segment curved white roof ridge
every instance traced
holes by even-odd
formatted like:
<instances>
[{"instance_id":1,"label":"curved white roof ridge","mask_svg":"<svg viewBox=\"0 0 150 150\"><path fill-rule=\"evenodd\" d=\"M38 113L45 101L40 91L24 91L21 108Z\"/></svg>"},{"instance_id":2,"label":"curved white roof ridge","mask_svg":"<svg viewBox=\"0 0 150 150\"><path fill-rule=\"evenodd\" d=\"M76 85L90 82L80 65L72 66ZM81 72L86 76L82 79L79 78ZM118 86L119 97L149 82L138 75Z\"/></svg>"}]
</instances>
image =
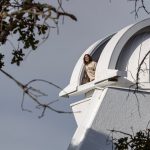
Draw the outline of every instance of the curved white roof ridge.
<instances>
[{"instance_id":1,"label":"curved white roof ridge","mask_svg":"<svg viewBox=\"0 0 150 150\"><path fill-rule=\"evenodd\" d=\"M150 18L143 20L134 24L128 26L122 29L113 36L107 44L104 49L99 59L99 61L97 65L98 68L96 72L96 78L98 79L103 71L109 69L115 69L117 62L117 61L122 50L125 45L131 37L135 35L138 31L148 26L150 26Z\"/></svg>"}]
</instances>

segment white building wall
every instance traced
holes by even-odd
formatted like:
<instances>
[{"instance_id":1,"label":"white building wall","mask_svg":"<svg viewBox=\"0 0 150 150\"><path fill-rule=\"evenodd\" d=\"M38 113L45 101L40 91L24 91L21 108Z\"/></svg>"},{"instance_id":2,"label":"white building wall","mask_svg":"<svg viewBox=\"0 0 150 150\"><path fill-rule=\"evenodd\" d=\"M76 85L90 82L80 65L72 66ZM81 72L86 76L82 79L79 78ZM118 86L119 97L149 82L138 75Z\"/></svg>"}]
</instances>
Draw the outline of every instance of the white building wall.
<instances>
[{"instance_id":1,"label":"white building wall","mask_svg":"<svg viewBox=\"0 0 150 150\"><path fill-rule=\"evenodd\" d=\"M79 126L74 136L73 137L71 144L69 146L68 150L112 150L112 146L110 135L111 137L111 132L108 130L113 130L113 129L121 131L128 133L132 133L132 128L134 132L145 129L147 126L148 122L150 119L150 93L147 93L143 91L136 93L138 98L138 100L132 90L129 93L129 89L111 88L106 88L101 94L100 98L98 92L97 93L97 97L95 94L95 100L93 99L94 102L91 104L93 105L89 110L83 121L81 126ZM118 134L114 134L114 138L115 137L125 136L124 135ZM96 98L99 97L99 100Z\"/></svg>"},{"instance_id":2,"label":"white building wall","mask_svg":"<svg viewBox=\"0 0 150 150\"><path fill-rule=\"evenodd\" d=\"M139 73L138 90L135 94L135 88L137 76L137 72L139 65L143 59L145 55L150 49L150 19L146 19L142 21L132 25L126 27L115 34L109 37L99 41L95 43L90 47L86 50L80 58L76 65L71 78L70 83L60 94L60 96L68 96L81 94L85 94L85 99L76 103L71 106L74 111L81 111L77 114L74 114L78 125L77 129L67 150L112 150L112 142L110 137L111 133L110 130L118 130L126 133L132 133L132 128L134 132L141 130L146 129L148 123L150 119L150 60L149 55L145 60L143 64ZM86 84L80 85L81 80L84 66L83 62L83 58L85 53L94 54L100 56L97 65L95 76L95 80ZM119 134L114 134L114 137L118 137L125 136ZM98 51L97 46L101 46ZM129 90L131 86L133 89Z\"/></svg>"}]
</instances>

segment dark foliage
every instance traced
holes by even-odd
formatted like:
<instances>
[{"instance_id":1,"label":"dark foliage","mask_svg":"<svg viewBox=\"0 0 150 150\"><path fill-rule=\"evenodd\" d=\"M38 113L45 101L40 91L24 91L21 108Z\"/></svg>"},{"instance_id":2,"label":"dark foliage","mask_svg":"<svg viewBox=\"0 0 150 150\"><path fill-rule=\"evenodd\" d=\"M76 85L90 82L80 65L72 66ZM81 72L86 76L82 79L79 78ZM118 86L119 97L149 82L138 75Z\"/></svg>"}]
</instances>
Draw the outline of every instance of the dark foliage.
<instances>
[{"instance_id":1,"label":"dark foliage","mask_svg":"<svg viewBox=\"0 0 150 150\"><path fill-rule=\"evenodd\" d=\"M145 130L137 132L135 135L132 135L118 131L112 131L115 132L120 133L124 135L124 137L118 139L114 139L113 137L114 146L116 147L113 149L118 150L150 150L150 129L147 129Z\"/></svg>"},{"instance_id":2,"label":"dark foliage","mask_svg":"<svg viewBox=\"0 0 150 150\"><path fill-rule=\"evenodd\" d=\"M58 1L58 5L59 6L55 7L49 4L40 2L36 2L33 0L0 0L0 45L6 44L9 40L8 40L10 36L14 36L18 38L17 39L19 47L13 50L13 57L11 62L12 64L16 63L19 66L25 55L25 49L29 49L34 50L37 48L40 43L47 39L51 28L58 28L58 21L62 15L64 17L66 16L76 21L77 20L75 16L69 13L65 12L63 8L62 9L62 4L60 0ZM5 65L2 59L4 56L1 53L0 62L0 68Z\"/></svg>"}]
</instances>

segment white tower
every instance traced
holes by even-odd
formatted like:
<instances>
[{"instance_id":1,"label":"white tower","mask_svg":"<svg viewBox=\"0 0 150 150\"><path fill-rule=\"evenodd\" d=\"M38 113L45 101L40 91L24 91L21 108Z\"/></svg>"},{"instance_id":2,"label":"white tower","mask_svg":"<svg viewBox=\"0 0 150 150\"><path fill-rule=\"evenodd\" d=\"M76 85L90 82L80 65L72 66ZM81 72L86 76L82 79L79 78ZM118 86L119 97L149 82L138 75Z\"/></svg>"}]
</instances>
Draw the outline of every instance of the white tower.
<instances>
[{"instance_id":1,"label":"white tower","mask_svg":"<svg viewBox=\"0 0 150 150\"><path fill-rule=\"evenodd\" d=\"M85 99L79 101L71 105L73 111L80 111L80 113L76 113L74 114L78 127L67 150L111 150L112 143L110 137L110 130L114 129L128 133L132 133L131 127L135 132L141 129L145 129L150 119L150 72L149 68L150 64L150 59L149 54L146 58L140 69L138 82L141 83L138 85L139 89L135 92L135 85L139 66L146 53L150 50L150 18L142 21L135 24L130 25L124 28L118 32L96 42L87 49L79 59L73 71L71 79L69 84L64 90L60 92L60 96L75 95L85 94ZM97 63L97 66L95 76L95 80L86 84L81 83L83 77L84 67L83 60L83 56L87 53L91 55Z\"/></svg>"}]
</instances>

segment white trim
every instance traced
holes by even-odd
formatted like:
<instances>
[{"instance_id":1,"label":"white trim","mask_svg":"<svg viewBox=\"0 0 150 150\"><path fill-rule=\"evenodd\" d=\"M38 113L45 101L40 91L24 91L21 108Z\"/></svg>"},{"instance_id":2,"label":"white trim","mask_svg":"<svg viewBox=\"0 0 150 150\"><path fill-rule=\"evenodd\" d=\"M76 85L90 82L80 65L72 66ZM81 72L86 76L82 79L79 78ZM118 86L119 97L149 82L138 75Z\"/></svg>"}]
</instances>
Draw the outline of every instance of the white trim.
<instances>
[{"instance_id":1,"label":"white trim","mask_svg":"<svg viewBox=\"0 0 150 150\"><path fill-rule=\"evenodd\" d=\"M102 91L103 90L95 90L95 91L91 99L93 101L90 106L89 110L86 115L83 121L82 122L82 123L77 129L73 137L69 148L67 149L69 150L73 149L71 147L71 145L76 146L76 150L79 150L81 145L82 145L82 141L86 135L87 130L91 127L92 124L96 114L97 114L99 108L106 94L108 89L107 88Z\"/></svg>"}]
</instances>

